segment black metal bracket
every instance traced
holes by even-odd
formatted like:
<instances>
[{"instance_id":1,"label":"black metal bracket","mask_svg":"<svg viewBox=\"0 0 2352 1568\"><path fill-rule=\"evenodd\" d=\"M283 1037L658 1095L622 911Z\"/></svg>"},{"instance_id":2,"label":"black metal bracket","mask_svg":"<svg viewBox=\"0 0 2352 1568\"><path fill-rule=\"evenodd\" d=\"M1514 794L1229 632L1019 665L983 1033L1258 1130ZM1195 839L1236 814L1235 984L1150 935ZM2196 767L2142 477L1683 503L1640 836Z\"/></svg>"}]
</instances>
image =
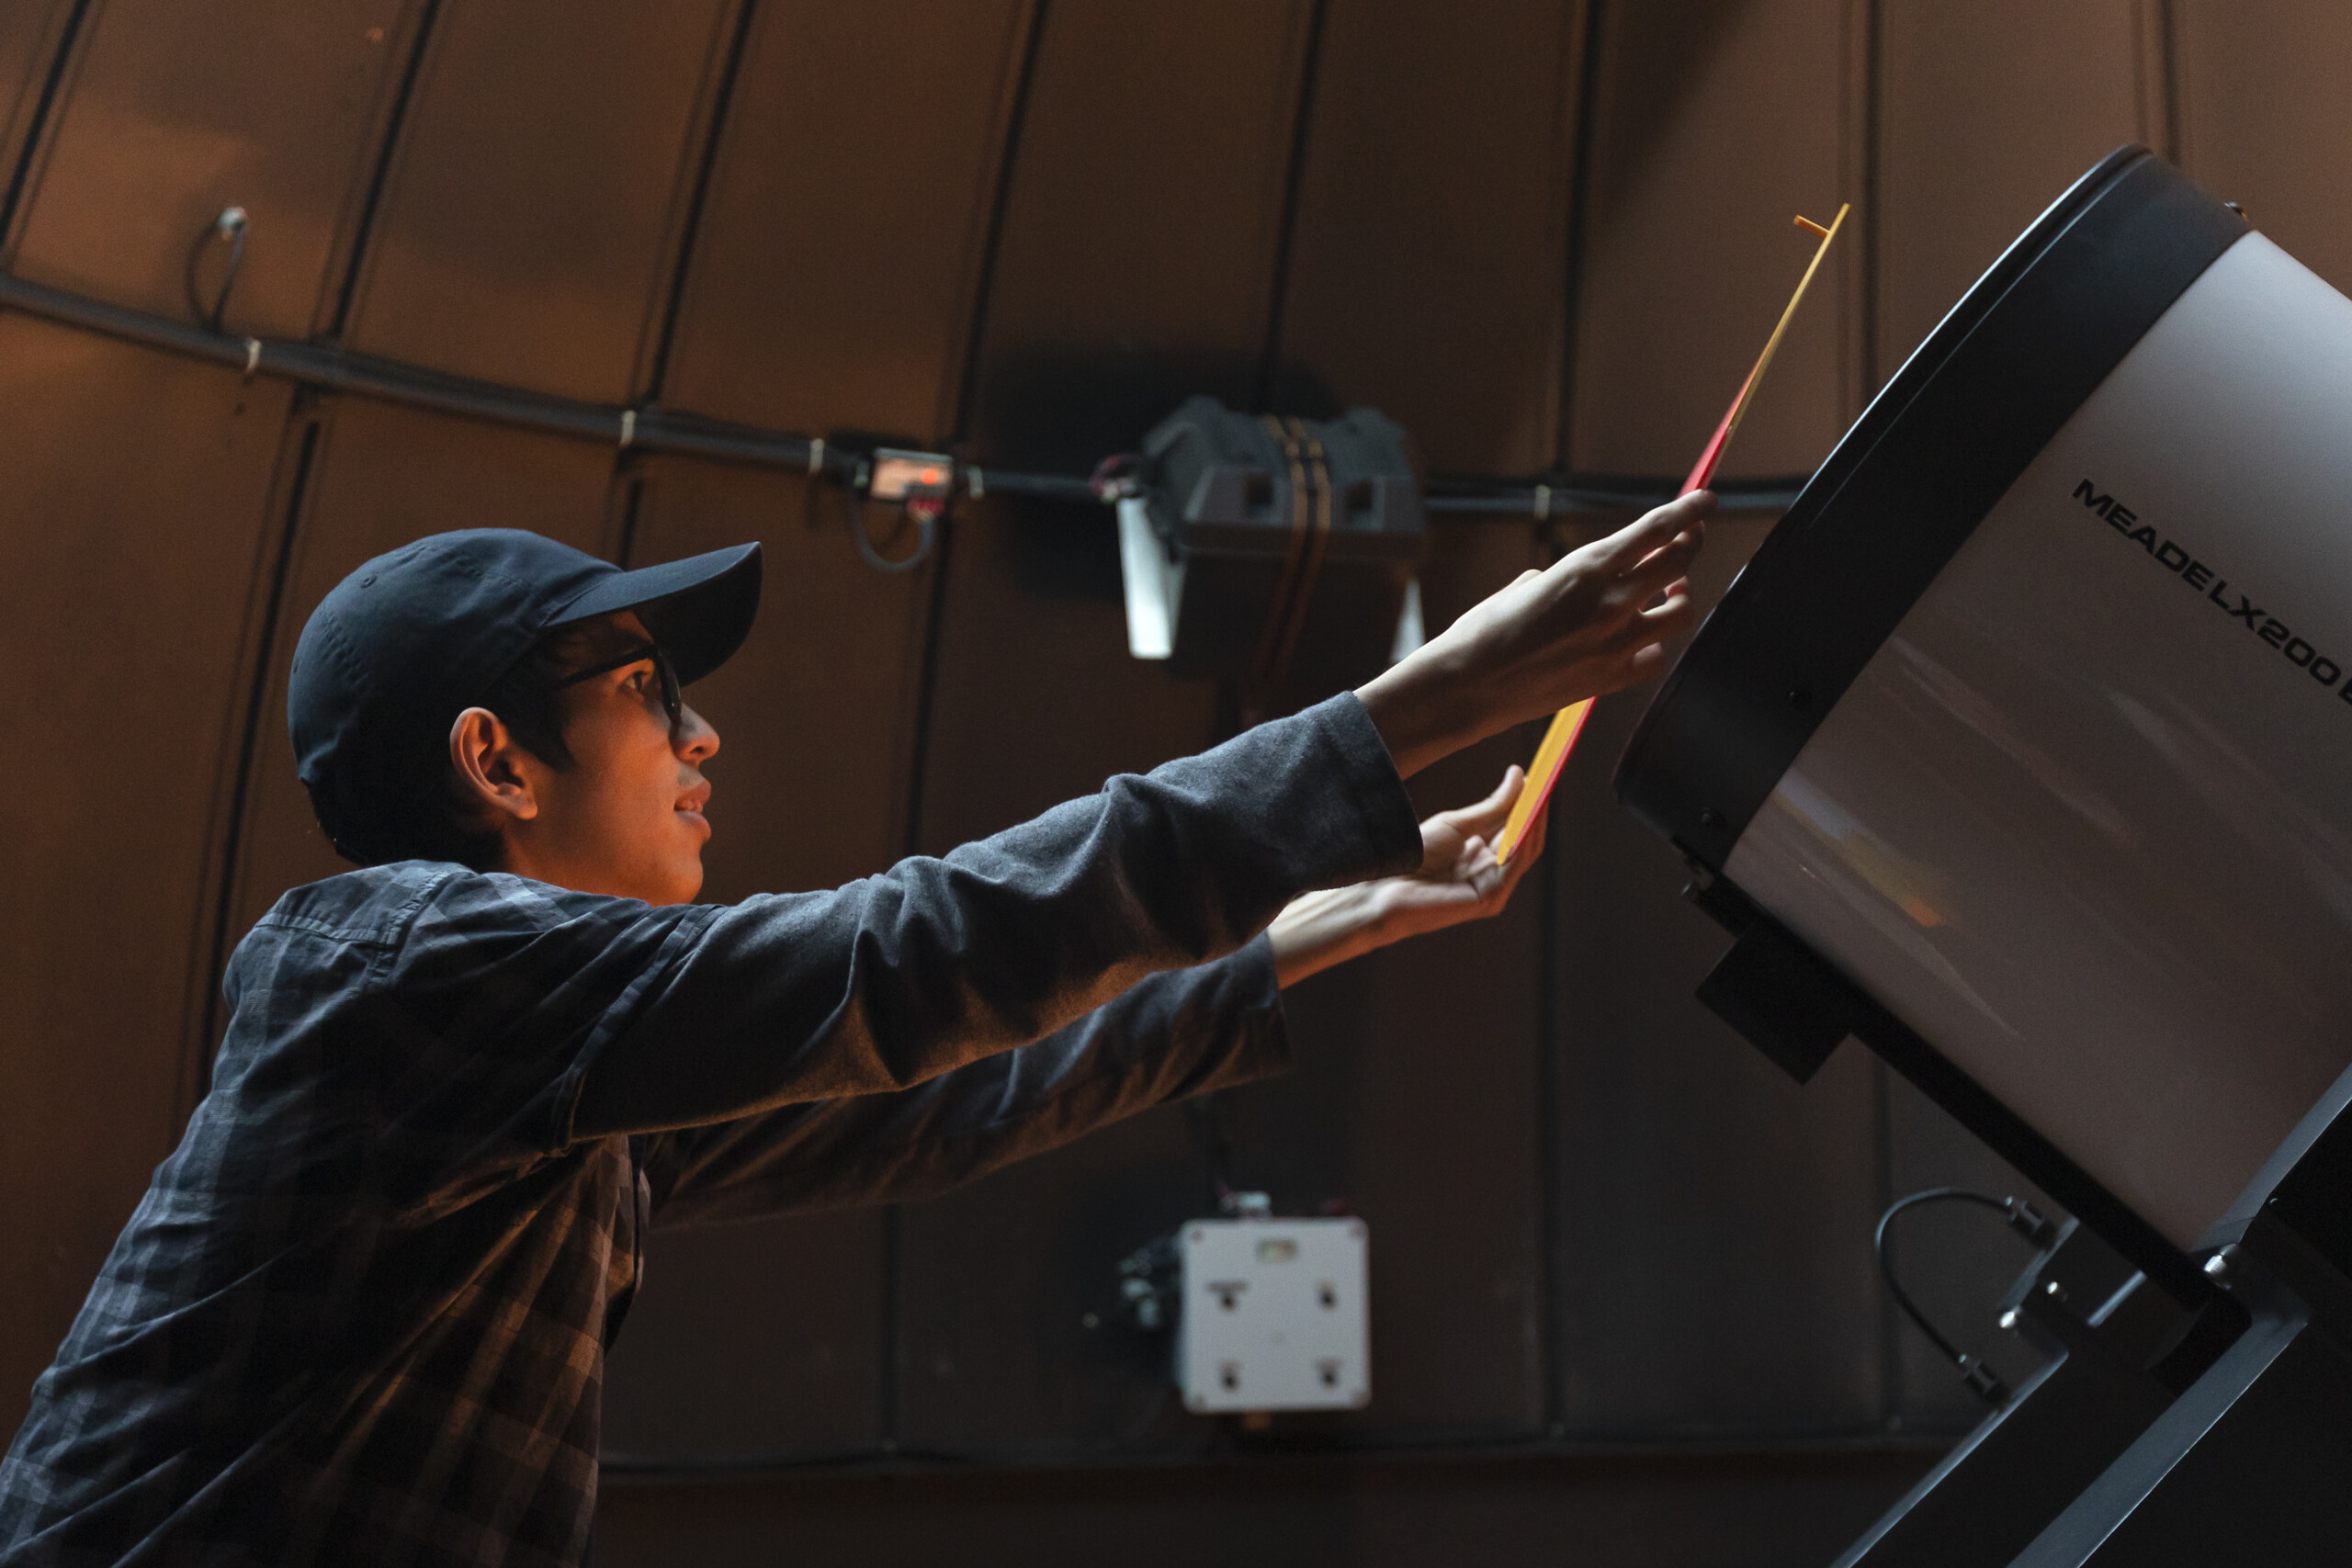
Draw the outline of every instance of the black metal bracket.
<instances>
[{"instance_id":1,"label":"black metal bracket","mask_svg":"<svg viewBox=\"0 0 2352 1568\"><path fill-rule=\"evenodd\" d=\"M1835 1050L1863 1021L1868 1007L1846 980L1772 921L1760 919L1749 924L1697 988L1696 998L1801 1084L1808 1081Z\"/></svg>"}]
</instances>

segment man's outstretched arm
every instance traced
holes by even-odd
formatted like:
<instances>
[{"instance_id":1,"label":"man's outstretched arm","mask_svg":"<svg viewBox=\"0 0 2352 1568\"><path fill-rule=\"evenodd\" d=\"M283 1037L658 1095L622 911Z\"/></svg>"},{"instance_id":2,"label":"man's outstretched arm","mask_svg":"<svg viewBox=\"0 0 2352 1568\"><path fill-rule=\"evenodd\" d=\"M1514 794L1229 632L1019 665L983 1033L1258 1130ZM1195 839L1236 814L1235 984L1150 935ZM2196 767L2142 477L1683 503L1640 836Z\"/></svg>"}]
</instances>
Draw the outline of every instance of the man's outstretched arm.
<instances>
[{"instance_id":1,"label":"man's outstretched arm","mask_svg":"<svg viewBox=\"0 0 2352 1568\"><path fill-rule=\"evenodd\" d=\"M1269 1077L1288 1067L1291 1049L1277 990L1331 965L1413 934L1499 913L1543 845L1540 823L1507 872L1498 869L1485 845L1508 815L1522 780L1514 767L1487 800L1422 822L1423 863L1418 871L1294 899L1261 940L1211 964L1153 976L1088 1016L1037 1043L974 1062L908 1090L792 1105L724 1123L653 1135L643 1150L661 1224L721 1224L804 1210L924 1199L1158 1105Z\"/></svg>"},{"instance_id":2,"label":"man's outstretched arm","mask_svg":"<svg viewBox=\"0 0 2352 1568\"><path fill-rule=\"evenodd\" d=\"M1250 732L1207 754L1170 763L939 860L917 859L833 893L756 898L679 927L673 957L646 986L613 1037L595 1043L561 1137L707 1124L797 1102L902 1090L987 1055L1034 1042L1103 1005L1150 973L1204 963L1245 944L1300 894L1413 869L1428 858L1397 779L1442 755L1572 700L1629 682L1663 659L1662 641L1689 624L1686 570L1713 498L1700 491L1512 583L1358 693ZM1292 967L1343 957L1350 943L1317 940Z\"/></svg>"},{"instance_id":3,"label":"man's outstretched arm","mask_svg":"<svg viewBox=\"0 0 2352 1568\"><path fill-rule=\"evenodd\" d=\"M797 1104L715 1125L654 1134L643 1148L658 1225L721 1224L802 1211L926 1199L1158 1105L1272 1076L1290 1066L1290 1050L1269 942L1262 939L1210 964L1150 976L1109 1003L1042 1040L972 1062L909 1089Z\"/></svg>"},{"instance_id":4,"label":"man's outstretched arm","mask_svg":"<svg viewBox=\"0 0 2352 1568\"><path fill-rule=\"evenodd\" d=\"M681 917L667 953L615 1012L612 1036L592 1048L565 1139L712 1123L809 1100L900 1091L993 1054L1034 1043L1105 1004L1149 975L1216 960L1247 944L1300 892L1411 868L1421 856L1412 805L1359 702L1346 694L1297 716L1261 726L1207 753L1110 781L1102 791L941 858L918 857L831 892L763 897Z\"/></svg>"}]
</instances>

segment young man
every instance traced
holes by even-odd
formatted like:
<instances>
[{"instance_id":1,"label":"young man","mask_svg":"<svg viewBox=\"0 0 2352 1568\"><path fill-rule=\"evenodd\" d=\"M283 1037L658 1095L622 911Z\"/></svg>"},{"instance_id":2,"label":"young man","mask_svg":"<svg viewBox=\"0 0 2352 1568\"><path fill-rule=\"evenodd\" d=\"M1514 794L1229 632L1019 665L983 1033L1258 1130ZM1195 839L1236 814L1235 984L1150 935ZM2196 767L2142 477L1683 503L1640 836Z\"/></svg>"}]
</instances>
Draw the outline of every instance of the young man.
<instances>
[{"instance_id":1,"label":"young man","mask_svg":"<svg viewBox=\"0 0 2352 1568\"><path fill-rule=\"evenodd\" d=\"M1400 779L1456 748L1641 674L1690 615L1683 577L1712 502L1701 493L1519 580L1365 687L934 860L922 857L837 890L696 907L718 735L679 694L739 647L757 603L755 547L627 573L532 535L490 529L434 536L368 563L327 595L297 647L288 709L302 779L336 848L364 869L287 894L238 948L225 982L233 1010L207 1099L122 1234L0 1468L0 1563L577 1563L594 1501L602 1359L634 1293L647 1226L925 1195L1145 1107L1278 1070L1286 1053L1277 987L1361 951L1498 908L1532 854L1500 872L1485 848L1519 786L1417 826Z\"/></svg>"}]
</instances>

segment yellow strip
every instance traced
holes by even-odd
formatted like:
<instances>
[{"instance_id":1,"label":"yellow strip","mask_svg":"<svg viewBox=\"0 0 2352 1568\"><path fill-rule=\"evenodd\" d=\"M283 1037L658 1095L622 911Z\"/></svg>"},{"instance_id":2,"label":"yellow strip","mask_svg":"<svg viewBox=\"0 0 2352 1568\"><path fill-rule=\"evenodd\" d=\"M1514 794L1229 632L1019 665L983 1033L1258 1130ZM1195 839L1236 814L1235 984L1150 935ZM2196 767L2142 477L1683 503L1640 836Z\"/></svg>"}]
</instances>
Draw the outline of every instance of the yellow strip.
<instances>
[{"instance_id":1,"label":"yellow strip","mask_svg":"<svg viewBox=\"0 0 2352 1568\"><path fill-rule=\"evenodd\" d=\"M1559 711L1550 725L1529 768L1521 791L1504 828L1494 845L1497 863L1507 863L1527 834L1536 814L1546 800L1594 699L1586 698Z\"/></svg>"},{"instance_id":2,"label":"yellow strip","mask_svg":"<svg viewBox=\"0 0 2352 1568\"><path fill-rule=\"evenodd\" d=\"M1589 697L1557 712L1529 767L1524 784L1493 851L1498 864L1507 864L1522 841L1538 811L1545 806L1557 777L1593 704ZM1849 212L1849 204L1841 204L1836 219L1826 229L1799 215L1796 225L1821 236L1821 243L1733 407L1721 445L1726 448L1834 238Z\"/></svg>"}]
</instances>

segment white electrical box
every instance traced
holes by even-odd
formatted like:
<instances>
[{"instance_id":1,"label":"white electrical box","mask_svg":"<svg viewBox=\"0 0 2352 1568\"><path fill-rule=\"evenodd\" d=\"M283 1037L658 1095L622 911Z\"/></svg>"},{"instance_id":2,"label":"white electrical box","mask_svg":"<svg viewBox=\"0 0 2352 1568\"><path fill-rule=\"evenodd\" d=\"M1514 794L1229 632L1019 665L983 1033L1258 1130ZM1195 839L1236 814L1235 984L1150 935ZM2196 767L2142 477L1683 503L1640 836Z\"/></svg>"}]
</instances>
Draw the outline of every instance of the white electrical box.
<instances>
[{"instance_id":1,"label":"white electrical box","mask_svg":"<svg viewBox=\"0 0 2352 1568\"><path fill-rule=\"evenodd\" d=\"M1366 1224L1360 1219L1251 1219L1191 1221L1179 1232L1182 1290L1175 1371L1188 1408L1202 1413L1360 1408L1369 1401Z\"/></svg>"}]
</instances>

